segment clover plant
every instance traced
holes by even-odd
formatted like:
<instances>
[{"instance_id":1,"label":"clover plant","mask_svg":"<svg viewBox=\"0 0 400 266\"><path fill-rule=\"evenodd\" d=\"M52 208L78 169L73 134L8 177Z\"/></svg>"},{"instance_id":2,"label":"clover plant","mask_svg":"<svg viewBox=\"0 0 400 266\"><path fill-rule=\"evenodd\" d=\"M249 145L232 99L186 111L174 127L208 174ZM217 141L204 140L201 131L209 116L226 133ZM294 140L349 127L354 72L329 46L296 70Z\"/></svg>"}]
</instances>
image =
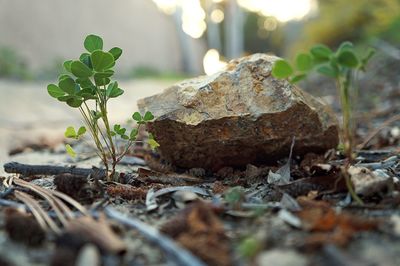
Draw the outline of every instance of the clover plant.
<instances>
[{"instance_id":1,"label":"clover plant","mask_svg":"<svg viewBox=\"0 0 400 266\"><path fill-rule=\"evenodd\" d=\"M85 126L81 126L77 131L74 127L68 127L65 132L65 137L75 139L80 139L88 129L97 149L96 153L102 161L108 174L107 179L110 180L115 176L115 168L118 163L126 154L131 146L135 143L140 127L155 118L151 112L147 112L143 115L136 111L132 116L133 120L136 121L136 125L129 133L126 128L118 124L114 125L110 125L108 114L108 105L109 100L121 96L124 92L119 86L117 82L110 80L114 74L113 67L123 51L116 46L107 51L103 50L103 39L95 35L90 35L85 38L84 45L87 51L82 53L78 59L65 61L63 65L68 74L59 75L58 84L49 84L47 87L48 92L51 96L73 108L78 109L82 116ZM150 133L148 144L154 149L158 144ZM77 155L70 145L66 145L66 150L70 156L74 157ZM124 147L120 147L116 145L117 139L124 140Z\"/></svg>"},{"instance_id":2,"label":"clover plant","mask_svg":"<svg viewBox=\"0 0 400 266\"><path fill-rule=\"evenodd\" d=\"M288 78L291 83L296 83L306 78L308 74L315 71L318 73L334 79L339 92L342 112L342 141L345 155L351 163L353 156L353 142L352 109L351 96L356 88L357 75L359 71L364 71L369 60L376 51L370 48L364 56L360 56L356 54L353 44L349 42L343 42L336 51L332 51L328 46L318 44L312 47L308 53L300 53L295 57L295 62L292 66L288 61L282 59L275 62L272 69L272 75L277 78L285 79ZM352 194L354 199L358 197L352 191L352 187L347 179L349 190Z\"/></svg>"}]
</instances>

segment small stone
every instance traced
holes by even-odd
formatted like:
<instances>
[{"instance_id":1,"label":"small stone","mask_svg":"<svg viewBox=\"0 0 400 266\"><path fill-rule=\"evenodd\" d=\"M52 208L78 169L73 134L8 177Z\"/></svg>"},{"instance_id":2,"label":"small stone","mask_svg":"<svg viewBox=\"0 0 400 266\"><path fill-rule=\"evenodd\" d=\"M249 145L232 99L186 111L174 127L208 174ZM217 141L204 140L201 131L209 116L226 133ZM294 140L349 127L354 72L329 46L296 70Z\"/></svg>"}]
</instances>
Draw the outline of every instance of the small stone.
<instances>
[{"instance_id":1,"label":"small stone","mask_svg":"<svg viewBox=\"0 0 400 266\"><path fill-rule=\"evenodd\" d=\"M96 266L101 265L100 253L99 252L98 248L94 245L90 244L86 244L80 250L75 263L76 266Z\"/></svg>"},{"instance_id":2,"label":"small stone","mask_svg":"<svg viewBox=\"0 0 400 266\"><path fill-rule=\"evenodd\" d=\"M245 174L247 178L251 178L253 179L259 177L261 173L261 169L253 165L249 164L246 167L246 169Z\"/></svg>"},{"instance_id":3,"label":"small stone","mask_svg":"<svg viewBox=\"0 0 400 266\"><path fill-rule=\"evenodd\" d=\"M189 174L192 175L196 177L203 177L207 174L206 173L205 169L201 168L193 168L189 170Z\"/></svg>"},{"instance_id":4,"label":"small stone","mask_svg":"<svg viewBox=\"0 0 400 266\"><path fill-rule=\"evenodd\" d=\"M153 133L160 145L159 150L164 159L180 168L203 168L207 170L216 171L224 167L244 167L248 164L258 165L264 163L273 162L288 155L293 137L295 137L294 155L302 155L309 152L322 153L338 145L338 126L336 116L322 101L304 92L286 80L275 79L271 74L272 64L280 58L264 54L255 54L241 59L230 61L225 70L210 76L202 76L184 81L166 89L163 93L139 100L138 105L141 112L151 111L157 119L148 125L148 130Z\"/></svg>"},{"instance_id":5,"label":"small stone","mask_svg":"<svg viewBox=\"0 0 400 266\"><path fill-rule=\"evenodd\" d=\"M274 249L262 253L257 257L256 261L256 265L261 266L267 266L271 265L278 266L291 266L295 265L298 266L304 266L308 265L308 261L307 260L304 256L299 253L295 251L279 249Z\"/></svg>"},{"instance_id":6,"label":"small stone","mask_svg":"<svg viewBox=\"0 0 400 266\"><path fill-rule=\"evenodd\" d=\"M370 196L376 193L383 191L383 190L393 186L393 179L383 171L379 169L372 171L367 168L363 167L351 166L348 171L350 175L351 181L354 184L355 192L360 195L366 196Z\"/></svg>"}]
</instances>

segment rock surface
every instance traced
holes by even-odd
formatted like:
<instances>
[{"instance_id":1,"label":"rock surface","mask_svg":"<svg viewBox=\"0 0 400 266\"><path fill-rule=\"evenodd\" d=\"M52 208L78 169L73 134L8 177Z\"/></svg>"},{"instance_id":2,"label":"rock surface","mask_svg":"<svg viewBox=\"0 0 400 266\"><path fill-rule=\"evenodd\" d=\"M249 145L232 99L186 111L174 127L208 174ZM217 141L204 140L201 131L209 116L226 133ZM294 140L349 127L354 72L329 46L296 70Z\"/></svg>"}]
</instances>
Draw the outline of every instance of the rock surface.
<instances>
[{"instance_id":1,"label":"rock surface","mask_svg":"<svg viewBox=\"0 0 400 266\"><path fill-rule=\"evenodd\" d=\"M309 152L323 152L328 149L336 147L338 143L338 126L337 121L332 111L319 100L304 92L285 80L278 80L271 76L272 64L278 57L261 54L255 54L241 59L230 61L225 70L210 76L203 76L183 81L166 89L163 93L148 97L138 101L139 110L143 112L150 110L157 118L148 128L155 136L160 145L159 149L164 159L179 167L186 168L200 167L215 171L225 166L244 166L249 163L256 164L270 162L288 155L293 136L297 137L294 149L294 154L303 154Z\"/></svg>"}]
</instances>

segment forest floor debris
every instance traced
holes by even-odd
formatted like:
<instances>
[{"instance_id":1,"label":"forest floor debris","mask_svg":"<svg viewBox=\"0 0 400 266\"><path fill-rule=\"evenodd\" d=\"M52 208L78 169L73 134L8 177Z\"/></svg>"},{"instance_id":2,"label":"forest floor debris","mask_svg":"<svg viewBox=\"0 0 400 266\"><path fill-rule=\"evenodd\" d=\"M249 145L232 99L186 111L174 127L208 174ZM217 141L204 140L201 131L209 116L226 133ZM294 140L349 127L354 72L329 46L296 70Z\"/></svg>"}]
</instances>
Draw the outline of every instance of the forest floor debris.
<instances>
[{"instance_id":1,"label":"forest floor debris","mask_svg":"<svg viewBox=\"0 0 400 266\"><path fill-rule=\"evenodd\" d=\"M225 167L215 173L199 168L187 170L173 167L158 160L158 156L140 146L134 148L123 165L118 166L119 182L105 182L101 170L91 167L99 165L97 159L90 155L90 147L78 143L76 150L84 150L87 155L72 161L53 147L34 149L23 149L11 159L23 163L54 156L57 162L47 164L7 164L5 169L9 172L0 188L0 265L83 265L100 261L105 265L241 265L350 265L400 265L400 188L399 121L395 121L375 134L374 129L400 111L397 82L385 89L391 97L382 100L382 105L364 115L357 127L357 143L361 143L374 133L362 150L358 150L350 175L358 193L365 205L358 205L349 197L340 168L346 160L337 150L329 150L324 154L308 153L301 157L293 154L292 158L265 165L248 164L241 168ZM268 182L269 172L291 177L283 182ZM31 230L20 230L28 225ZM104 238L115 240L104 242Z\"/></svg>"}]
</instances>

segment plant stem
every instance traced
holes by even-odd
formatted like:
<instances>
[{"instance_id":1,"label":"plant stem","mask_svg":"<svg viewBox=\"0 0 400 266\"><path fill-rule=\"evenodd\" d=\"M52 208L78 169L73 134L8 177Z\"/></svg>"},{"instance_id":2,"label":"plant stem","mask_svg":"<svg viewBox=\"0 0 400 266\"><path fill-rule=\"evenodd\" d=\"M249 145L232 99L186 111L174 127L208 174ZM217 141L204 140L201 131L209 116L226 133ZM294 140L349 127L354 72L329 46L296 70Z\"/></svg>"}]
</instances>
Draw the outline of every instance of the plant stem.
<instances>
[{"instance_id":1,"label":"plant stem","mask_svg":"<svg viewBox=\"0 0 400 266\"><path fill-rule=\"evenodd\" d=\"M106 169L106 173L108 173L108 167L107 156L100 141L96 132L96 129L89 118L81 106L79 109L92 136L94 140L95 144L97 148L101 153L102 156L100 157Z\"/></svg>"},{"instance_id":2,"label":"plant stem","mask_svg":"<svg viewBox=\"0 0 400 266\"><path fill-rule=\"evenodd\" d=\"M117 160L115 146L112 139L110 126L109 123L107 115L107 110L106 103L104 102L105 103L100 106L102 114L102 119L104 123L106 130L106 136L108 137L109 143L111 147L112 166L110 177L113 177L115 173L115 169L117 162Z\"/></svg>"},{"instance_id":3,"label":"plant stem","mask_svg":"<svg viewBox=\"0 0 400 266\"><path fill-rule=\"evenodd\" d=\"M353 151L352 153L353 143L352 131L351 120L351 109L349 89L350 85L350 82L347 77L342 80L338 80L338 86L340 94L341 103L343 119L343 132L342 136L344 147L345 154L351 163L353 159Z\"/></svg>"},{"instance_id":4,"label":"plant stem","mask_svg":"<svg viewBox=\"0 0 400 266\"><path fill-rule=\"evenodd\" d=\"M135 143L137 143L139 142L135 140L135 141L130 140L128 143L128 144L125 149L120 155L117 160L117 163L124 157L129 150L131 146ZM137 128L138 133L139 132L141 127L141 124L139 124Z\"/></svg>"},{"instance_id":5,"label":"plant stem","mask_svg":"<svg viewBox=\"0 0 400 266\"><path fill-rule=\"evenodd\" d=\"M347 158L347 162L342 170L342 174L345 178L346 186L353 200L357 202L358 204L363 205L363 201L358 196L355 191L348 172L350 166L353 160L353 136L351 118L351 113L350 93L349 93L352 82L352 75L351 70L348 70L343 78L337 78L337 86L339 90L341 102L342 111L343 119L343 125L342 138L344 145L344 152Z\"/></svg>"},{"instance_id":6,"label":"plant stem","mask_svg":"<svg viewBox=\"0 0 400 266\"><path fill-rule=\"evenodd\" d=\"M85 104L87 111L90 115L91 121L93 121L93 127L95 131L96 136L97 136L97 132L99 132L102 138L102 139L106 146L110 155L112 153L112 151L109 144L108 143L107 139L104 135L104 134L99 125L96 118L91 114L89 107ZM101 143L100 140L99 142Z\"/></svg>"},{"instance_id":7,"label":"plant stem","mask_svg":"<svg viewBox=\"0 0 400 266\"><path fill-rule=\"evenodd\" d=\"M347 162L343 170L342 168L342 173L344 176L346 184L346 186L353 200L357 202L359 205L363 205L363 202L359 196L358 196L353 187L353 185L351 181L351 179L349 175L348 170L350 166L351 165Z\"/></svg>"}]
</instances>

